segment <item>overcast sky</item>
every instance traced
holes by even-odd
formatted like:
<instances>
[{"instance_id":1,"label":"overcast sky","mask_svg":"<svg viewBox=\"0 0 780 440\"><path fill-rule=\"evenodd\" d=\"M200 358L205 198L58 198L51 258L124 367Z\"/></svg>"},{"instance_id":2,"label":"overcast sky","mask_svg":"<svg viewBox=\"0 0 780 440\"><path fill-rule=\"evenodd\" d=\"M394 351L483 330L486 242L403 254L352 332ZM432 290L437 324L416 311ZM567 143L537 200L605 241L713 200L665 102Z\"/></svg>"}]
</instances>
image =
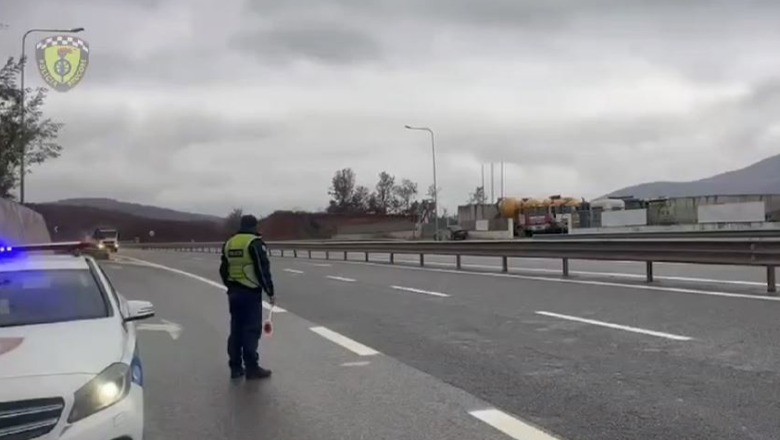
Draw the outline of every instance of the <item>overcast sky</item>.
<instances>
[{"instance_id":1,"label":"overcast sky","mask_svg":"<svg viewBox=\"0 0 780 440\"><path fill-rule=\"evenodd\" d=\"M422 190L432 182L430 144L426 133L404 130L404 124L429 126L435 130L440 200L452 212L480 182L480 164L505 161L505 195L540 197L558 193L589 198L642 181L695 179L748 164L780 151L780 4L775 0L173 0L0 0L0 55L18 56L22 32L31 27L86 27L81 36L91 45L90 66L82 83L68 93L51 92L47 112L66 124L61 137L63 156L35 169L28 181L28 200L45 201L69 197L101 196L221 215L237 206L263 215L275 209L315 209L327 206L327 190L334 170L352 166L360 183L373 187L380 170L416 181ZM28 84L44 85L34 68L27 69ZM32 52L40 34L28 42L28 54ZM496 166L496 197L500 191Z\"/></svg>"}]
</instances>

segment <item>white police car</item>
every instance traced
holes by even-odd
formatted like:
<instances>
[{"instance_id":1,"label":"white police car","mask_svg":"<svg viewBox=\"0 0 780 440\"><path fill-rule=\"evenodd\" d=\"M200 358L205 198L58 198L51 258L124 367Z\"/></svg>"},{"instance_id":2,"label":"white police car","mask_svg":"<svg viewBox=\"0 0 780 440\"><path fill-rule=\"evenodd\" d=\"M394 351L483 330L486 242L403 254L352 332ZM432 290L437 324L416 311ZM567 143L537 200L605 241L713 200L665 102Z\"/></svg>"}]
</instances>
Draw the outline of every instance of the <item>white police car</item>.
<instances>
[{"instance_id":1,"label":"white police car","mask_svg":"<svg viewBox=\"0 0 780 440\"><path fill-rule=\"evenodd\" d=\"M0 440L52 439L105 440L141 440L143 436L143 373L138 351L134 321L154 316L153 304L143 301L128 301L117 292L94 259L80 253L93 245L85 243L56 243L12 248L0 246Z\"/></svg>"}]
</instances>

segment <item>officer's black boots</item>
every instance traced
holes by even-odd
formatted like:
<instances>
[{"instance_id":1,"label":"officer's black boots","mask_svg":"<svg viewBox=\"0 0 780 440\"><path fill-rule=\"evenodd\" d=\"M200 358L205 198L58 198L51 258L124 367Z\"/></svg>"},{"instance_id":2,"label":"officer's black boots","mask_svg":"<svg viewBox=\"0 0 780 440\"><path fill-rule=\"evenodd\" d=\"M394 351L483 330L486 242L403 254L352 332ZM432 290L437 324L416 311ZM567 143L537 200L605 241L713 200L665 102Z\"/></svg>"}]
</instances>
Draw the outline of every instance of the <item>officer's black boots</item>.
<instances>
[{"instance_id":1,"label":"officer's black boots","mask_svg":"<svg viewBox=\"0 0 780 440\"><path fill-rule=\"evenodd\" d=\"M271 370L265 369L261 367L257 367L256 369L247 370L246 375L246 380L254 380L263 379L267 378L271 376Z\"/></svg>"},{"instance_id":2,"label":"officer's black boots","mask_svg":"<svg viewBox=\"0 0 780 440\"><path fill-rule=\"evenodd\" d=\"M231 379L237 379L243 377L245 373L243 369L231 369L231 376L230 374Z\"/></svg>"}]
</instances>

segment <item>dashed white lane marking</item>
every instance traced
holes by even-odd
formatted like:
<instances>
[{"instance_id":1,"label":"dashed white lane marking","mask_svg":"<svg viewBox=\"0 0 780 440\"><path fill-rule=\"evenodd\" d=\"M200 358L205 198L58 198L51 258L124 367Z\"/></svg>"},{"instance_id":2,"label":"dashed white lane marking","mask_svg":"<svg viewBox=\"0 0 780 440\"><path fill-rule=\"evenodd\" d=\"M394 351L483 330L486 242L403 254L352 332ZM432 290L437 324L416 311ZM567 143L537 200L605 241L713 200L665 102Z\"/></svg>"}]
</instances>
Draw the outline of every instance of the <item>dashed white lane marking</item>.
<instances>
[{"instance_id":1,"label":"dashed white lane marking","mask_svg":"<svg viewBox=\"0 0 780 440\"><path fill-rule=\"evenodd\" d=\"M490 408L489 409L470 411L469 414L514 439L519 440L557 440L557 438L498 409Z\"/></svg>"},{"instance_id":2,"label":"dashed white lane marking","mask_svg":"<svg viewBox=\"0 0 780 440\"><path fill-rule=\"evenodd\" d=\"M309 265L317 267L332 267L332 264L318 263L309 263Z\"/></svg>"},{"instance_id":3,"label":"dashed white lane marking","mask_svg":"<svg viewBox=\"0 0 780 440\"><path fill-rule=\"evenodd\" d=\"M310 330L331 341L361 356L377 355L379 352L358 342L322 326L317 326L315 327L311 327Z\"/></svg>"},{"instance_id":4,"label":"dashed white lane marking","mask_svg":"<svg viewBox=\"0 0 780 440\"><path fill-rule=\"evenodd\" d=\"M342 366L349 367L360 366L365 366L370 365L370 361L358 361L356 362L346 362L339 365Z\"/></svg>"},{"instance_id":5,"label":"dashed white lane marking","mask_svg":"<svg viewBox=\"0 0 780 440\"><path fill-rule=\"evenodd\" d=\"M420 267L414 267L402 265L391 265L387 263L381 263L350 261L338 263L343 264L361 265L403 270L425 271L434 272L456 274L466 276L478 276L508 278L521 279L548 282L616 287L638 290L643 290L700 295L765 301L776 302L780 301L780 297L764 296L753 294L744 294L684 288L667 287L654 285L632 284L627 284L616 282L589 280L545 277L540 276L500 273L475 272L452 269L443 269Z\"/></svg>"},{"instance_id":6,"label":"dashed white lane marking","mask_svg":"<svg viewBox=\"0 0 780 440\"><path fill-rule=\"evenodd\" d=\"M449 297L450 295L438 292L430 291L419 289L393 285L391 288L397 290L405 291L433 296L440 297Z\"/></svg>"},{"instance_id":7,"label":"dashed white lane marking","mask_svg":"<svg viewBox=\"0 0 780 440\"><path fill-rule=\"evenodd\" d=\"M168 271L174 273L194 279L210 285L224 291L226 287L220 283L216 282L204 277L181 270L135 258L127 256L123 257L140 264L146 266ZM287 310L274 305L274 313L285 313ZM270 310L272 306L267 302L263 300L263 308Z\"/></svg>"},{"instance_id":8,"label":"dashed white lane marking","mask_svg":"<svg viewBox=\"0 0 780 440\"><path fill-rule=\"evenodd\" d=\"M304 272L300 270L291 269L287 268L284 268L286 269L282 269L286 272L296 274L303 274Z\"/></svg>"},{"instance_id":9,"label":"dashed white lane marking","mask_svg":"<svg viewBox=\"0 0 780 440\"><path fill-rule=\"evenodd\" d=\"M628 326L578 317L543 311L536 311L535 313L540 315L588 324L626 331L635 333L648 335L668 339L680 341L688 341L692 339L691 337L673 334Z\"/></svg>"},{"instance_id":10,"label":"dashed white lane marking","mask_svg":"<svg viewBox=\"0 0 780 440\"><path fill-rule=\"evenodd\" d=\"M355 282L356 280L352 278L349 278L337 276L329 276L331 275L325 277L334 280L345 282Z\"/></svg>"}]
</instances>

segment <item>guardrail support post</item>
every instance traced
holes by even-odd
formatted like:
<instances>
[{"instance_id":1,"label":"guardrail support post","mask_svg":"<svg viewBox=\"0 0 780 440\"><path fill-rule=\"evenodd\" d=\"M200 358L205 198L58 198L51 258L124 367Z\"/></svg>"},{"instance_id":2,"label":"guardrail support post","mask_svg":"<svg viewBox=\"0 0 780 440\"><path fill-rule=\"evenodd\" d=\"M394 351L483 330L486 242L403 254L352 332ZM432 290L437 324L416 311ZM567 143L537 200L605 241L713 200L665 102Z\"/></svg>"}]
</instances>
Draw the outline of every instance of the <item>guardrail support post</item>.
<instances>
[{"instance_id":1,"label":"guardrail support post","mask_svg":"<svg viewBox=\"0 0 780 440\"><path fill-rule=\"evenodd\" d=\"M344 261L347 261L348 259L348 252L346 251L344 251L344 253L343 257Z\"/></svg>"},{"instance_id":2,"label":"guardrail support post","mask_svg":"<svg viewBox=\"0 0 780 440\"><path fill-rule=\"evenodd\" d=\"M389 256L389 260L390 264L394 264L394 253L390 253Z\"/></svg>"},{"instance_id":3,"label":"guardrail support post","mask_svg":"<svg viewBox=\"0 0 780 440\"><path fill-rule=\"evenodd\" d=\"M365 252L365 262L369 262L369 253L367 252Z\"/></svg>"},{"instance_id":4,"label":"guardrail support post","mask_svg":"<svg viewBox=\"0 0 780 440\"><path fill-rule=\"evenodd\" d=\"M284 249L281 249L280 252L280 256L283 257L285 256Z\"/></svg>"},{"instance_id":5,"label":"guardrail support post","mask_svg":"<svg viewBox=\"0 0 780 440\"><path fill-rule=\"evenodd\" d=\"M767 291L770 296L777 296L776 279L776 275L775 266L767 266Z\"/></svg>"},{"instance_id":6,"label":"guardrail support post","mask_svg":"<svg viewBox=\"0 0 780 440\"><path fill-rule=\"evenodd\" d=\"M312 251L310 250L308 250L308 258L311 259L312 257Z\"/></svg>"},{"instance_id":7,"label":"guardrail support post","mask_svg":"<svg viewBox=\"0 0 780 440\"><path fill-rule=\"evenodd\" d=\"M330 251L327 251L325 252L326 256L326 260L329 260L330 258Z\"/></svg>"},{"instance_id":8,"label":"guardrail support post","mask_svg":"<svg viewBox=\"0 0 780 440\"><path fill-rule=\"evenodd\" d=\"M298 257L297 250L293 250L293 257L296 258Z\"/></svg>"},{"instance_id":9,"label":"guardrail support post","mask_svg":"<svg viewBox=\"0 0 780 440\"><path fill-rule=\"evenodd\" d=\"M654 281L653 268L653 262L651 261L646 261L646 279L647 283L651 283Z\"/></svg>"},{"instance_id":10,"label":"guardrail support post","mask_svg":"<svg viewBox=\"0 0 780 440\"><path fill-rule=\"evenodd\" d=\"M456 269L459 270L461 269L461 255L456 255Z\"/></svg>"},{"instance_id":11,"label":"guardrail support post","mask_svg":"<svg viewBox=\"0 0 780 440\"><path fill-rule=\"evenodd\" d=\"M569 275L569 262L568 258L563 258L562 261L562 265L563 275L564 277L568 277Z\"/></svg>"},{"instance_id":12,"label":"guardrail support post","mask_svg":"<svg viewBox=\"0 0 780 440\"><path fill-rule=\"evenodd\" d=\"M502 258L502 271L503 273L507 273L508 271L508 257L504 256Z\"/></svg>"},{"instance_id":13,"label":"guardrail support post","mask_svg":"<svg viewBox=\"0 0 780 440\"><path fill-rule=\"evenodd\" d=\"M422 268L424 265L424 254L420 254L419 257L419 263Z\"/></svg>"}]
</instances>

